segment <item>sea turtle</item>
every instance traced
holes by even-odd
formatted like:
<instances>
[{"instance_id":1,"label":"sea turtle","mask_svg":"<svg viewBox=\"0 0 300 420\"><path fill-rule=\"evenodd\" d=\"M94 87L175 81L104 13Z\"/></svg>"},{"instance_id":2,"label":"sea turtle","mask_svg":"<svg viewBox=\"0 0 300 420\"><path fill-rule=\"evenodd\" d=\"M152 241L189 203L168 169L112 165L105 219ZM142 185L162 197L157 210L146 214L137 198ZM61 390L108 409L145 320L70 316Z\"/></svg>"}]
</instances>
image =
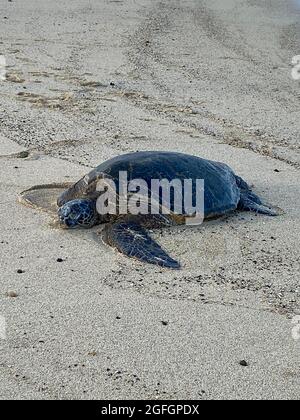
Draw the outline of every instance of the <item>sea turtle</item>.
<instances>
[{"instance_id":1,"label":"sea turtle","mask_svg":"<svg viewBox=\"0 0 300 420\"><path fill-rule=\"evenodd\" d=\"M147 183L148 191L140 195L148 200L151 187L151 180L174 180L197 179L204 180L204 218L209 219L224 215L234 210L249 211L272 216L276 216L283 213L278 207L272 207L264 204L243 179L235 175L231 168L223 163L216 162L185 154L169 152L138 152L119 156L105 162L74 184L56 184L34 187L21 194L21 201L32 206L58 214L59 225L66 228L90 228L98 224L105 223L102 235L104 242L126 255L148 263L175 269L180 268L180 264L172 258L152 239L148 230L158 228L184 224L186 220L187 213L185 209L178 215L174 210L173 202L175 195L171 193L170 214L166 214L162 210L164 205L160 196L155 198L159 205L159 214L120 214L120 203L122 199L119 184L120 173L127 172L128 180L142 179ZM97 211L97 204L99 197L111 187L111 181L115 182L117 202L116 212L107 215L101 214ZM99 184L103 183L106 188L99 188ZM195 193L193 189L193 200Z\"/></svg>"}]
</instances>

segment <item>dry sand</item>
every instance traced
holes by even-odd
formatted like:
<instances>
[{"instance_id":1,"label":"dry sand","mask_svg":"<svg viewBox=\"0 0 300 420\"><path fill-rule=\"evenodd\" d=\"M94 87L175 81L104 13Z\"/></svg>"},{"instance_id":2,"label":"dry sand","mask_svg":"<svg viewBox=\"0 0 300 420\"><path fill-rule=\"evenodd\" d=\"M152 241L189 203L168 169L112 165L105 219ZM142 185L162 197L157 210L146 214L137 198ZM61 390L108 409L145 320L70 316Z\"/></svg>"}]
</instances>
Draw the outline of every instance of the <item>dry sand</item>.
<instances>
[{"instance_id":1,"label":"dry sand","mask_svg":"<svg viewBox=\"0 0 300 420\"><path fill-rule=\"evenodd\" d=\"M172 1L145 0L103 1L14 0L0 5L0 53L6 56L8 67L7 81L1 83L0 123L1 257L0 313L7 321L7 338L0 341L0 399L182 398L195 399L298 399L300 395L299 342L293 339L291 318L300 313L299 256L300 219L299 82L291 78L291 57L300 54L299 15L295 1L198 0ZM95 232L61 232L50 227L48 216L17 204L18 193L34 184L74 180L105 159L124 152L155 149L181 151L225 162L255 187L255 191L271 202L285 208L286 214L278 219L239 213L194 229L182 227L155 234L160 243L183 263L183 270L176 272L164 270L129 260L102 245L96 237ZM14 153L29 150L29 157L23 159ZM241 367L240 360L246 360L249 366Z\"/></svg>"}]
</instances>

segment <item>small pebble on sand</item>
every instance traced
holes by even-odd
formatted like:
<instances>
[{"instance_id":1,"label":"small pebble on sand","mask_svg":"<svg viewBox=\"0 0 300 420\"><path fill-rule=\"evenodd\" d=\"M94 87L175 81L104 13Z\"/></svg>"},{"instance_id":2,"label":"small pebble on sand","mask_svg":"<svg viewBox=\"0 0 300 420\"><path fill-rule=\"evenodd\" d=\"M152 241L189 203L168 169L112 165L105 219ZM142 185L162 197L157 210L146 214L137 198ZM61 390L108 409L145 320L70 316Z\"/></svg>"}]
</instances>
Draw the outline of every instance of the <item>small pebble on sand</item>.
<instances>
[{"instance_id":1,"label":"small pebble on sand","mask_svg":"<svg viewBox=\"0 0 300 420\"><path fill-rule=\"evenodd\" d=\"M10 291L6 293L6 296L11 298L15 298L19 296L18 295L17 293L13 291Z\"/></svg>"}]
</instances>

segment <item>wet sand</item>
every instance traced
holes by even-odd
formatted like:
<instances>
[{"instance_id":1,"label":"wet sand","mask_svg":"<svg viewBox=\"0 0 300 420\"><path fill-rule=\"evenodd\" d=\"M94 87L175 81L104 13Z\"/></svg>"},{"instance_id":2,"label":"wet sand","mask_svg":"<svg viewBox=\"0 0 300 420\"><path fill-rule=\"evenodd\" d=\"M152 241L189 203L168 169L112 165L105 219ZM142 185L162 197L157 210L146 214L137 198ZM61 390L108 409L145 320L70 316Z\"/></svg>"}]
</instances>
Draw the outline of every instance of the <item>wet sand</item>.
<instances>
[{"instance_id":1,"label":"wet sand","mask_svg":"<svg viewBox=\"0 0 300 420\"><path fill-rule=\"evenodd\" d=\"M7 80L0 83L1 102L0 109L1 270L0 313L7 322L7 340L0 340L0 398L43 399L149 398L166 399L299 399L299 341L293 340L291 319L299 313L299 163L299 82L291 78L291 57L300 54L299 16L292 3L281 0L267 2L238 0L216 1L129 1L59 1L15 0L0 7L0 51L7 59ZM284 208L286 214L278 219L240 213L196 228L182 227L155 233L155 238L183 263L183 269L176 273L130 261L106 247L96 238L97 229L87 232L62 232L50 227L48 216L17 204L18 193L35 184L76 180L103 160L119 154L138 150L168 150L184 152L227 163L268 201ZM16 152L29 151L28 158L18 158ZM249 367L240 366L241 360L246 360Z\"/></svg>"}]
</instances>

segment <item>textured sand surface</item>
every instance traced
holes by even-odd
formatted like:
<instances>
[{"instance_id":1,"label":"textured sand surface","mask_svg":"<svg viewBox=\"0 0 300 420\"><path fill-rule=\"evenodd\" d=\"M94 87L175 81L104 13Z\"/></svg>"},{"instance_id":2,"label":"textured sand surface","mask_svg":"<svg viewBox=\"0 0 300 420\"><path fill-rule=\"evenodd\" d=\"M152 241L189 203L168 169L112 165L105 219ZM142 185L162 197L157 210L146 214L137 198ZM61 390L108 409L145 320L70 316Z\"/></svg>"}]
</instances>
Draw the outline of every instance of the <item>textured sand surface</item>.
<instances>
[{"instance_id":1,"label":"textured sand surface","mask_svg":"<svg viewBox=\"0 0 300 420\"><path fill-rule=\"evenodd\" d=\"M0 4L0 51L7 59L7 80L0 83L0 248L1 256L0 315L7 320L6 340L0 339L0 399L190 398L195 399L298 399L300 395L299 342L292 338L292 318L300 313L299 258L300 217L299 82L291 78L291 57L300 54L300 14L295 1L217 0L160 1L156 0L84 1L14 0ZM155 238L184 265L180 272L168 271L129 260L104 246L96 235L97 229L87 232L63 232L50 227L48 216L17 204L18 193L36 184L76 180L103 160L119 154L138 150L169 150L185 152L225 162L255 187L255 191L268 201L282 207L287 213L278 219L239 213L195 228L182 227L155 233ZM250 366L244 368L238 363L245 359ZM21 151L29 151L29 156L22 159Z\"/></svg>"}]
</instances>

